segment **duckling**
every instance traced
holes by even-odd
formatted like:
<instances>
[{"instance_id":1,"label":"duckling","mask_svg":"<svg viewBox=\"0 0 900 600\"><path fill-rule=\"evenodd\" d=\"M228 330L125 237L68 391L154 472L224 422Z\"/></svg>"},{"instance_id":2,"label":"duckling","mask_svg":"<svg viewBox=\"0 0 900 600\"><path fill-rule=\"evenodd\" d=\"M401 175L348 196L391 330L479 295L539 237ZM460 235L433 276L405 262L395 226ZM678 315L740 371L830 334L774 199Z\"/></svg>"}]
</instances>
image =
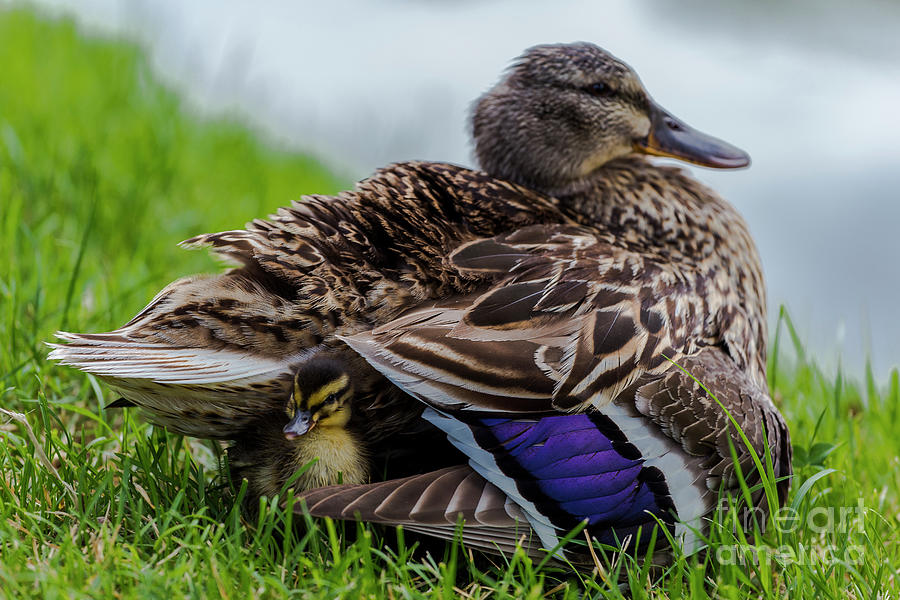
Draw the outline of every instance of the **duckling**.
<instances>
[{"instance_id":1,"label":"duckling","mask_svg":"<svg viewBox=\"0 0 900 600\"><path fill-rule=\"evenodd\" d=\"M303 363L295 374L292 392L283 411L261 418L241 436L229 450L229 461L234 481L248 480L248 498L252 501L261 496L271 497L281 492L286 482L293 481L292 486L297 492L338 483L354 484L365 483L369 478L369 459L365 443L350 427L354 391L351 375L340 360L329 356L316 356ZM305 469L295 478L295 474L301 469Z\"/></svg>"},{"instance_id":2,"label":"duckling","mask_svg":"<svg viewBox=\"0 0 900 600\"><path fill-rule=\"evenodd\" d=\"M335 356L317 355L302 364L295 374L292 392L282 411L262 415L238 436L228 450L231 478L235 483L247 479L249 508L262 496L270 497L283 493L287 483L296 492L343 483L349 485L366 483L375 468L381 477L401 477L443 466L459 464L464 457L442 438L440 431L423 420L398 435L387 437L372 435L365 439L359 434L365 422L355 414L379 399L358 394L354 388L352 375L346 363Z\"/></svg>"},{"instance_id":3,"label":"duckling","mask_svg":"<svg viewBox=\"0 0 900 600\"><path fill-rule=\"evenodd\" d=\"M301 475L296 487L301 490L342 482L348 484L364 483L368 480L368 464L362 440L347 428L351 418L353 390L351 377L338 360L325 357L317 357L304 364L297 372L294 382L294 389L285 411L290 419L283 429L285 439L296 444L294 455L297 464L304 464L316 460L310 469Z\"/></svg>"}]
</instances>

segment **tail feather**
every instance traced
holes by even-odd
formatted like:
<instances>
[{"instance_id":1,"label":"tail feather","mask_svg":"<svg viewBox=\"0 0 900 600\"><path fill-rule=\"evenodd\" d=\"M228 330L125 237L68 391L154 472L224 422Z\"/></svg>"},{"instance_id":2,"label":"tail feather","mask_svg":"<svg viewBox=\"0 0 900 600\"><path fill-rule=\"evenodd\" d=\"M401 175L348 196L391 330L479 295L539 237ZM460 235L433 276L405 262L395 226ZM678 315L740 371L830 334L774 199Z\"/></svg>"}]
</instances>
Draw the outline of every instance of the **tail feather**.
<instances>
[{"instance_id":1,"label":"tail feather","mask_svg":"<svg viewBox=\"0 0 900 600\"><path fill-rule=\"evenodd\" d=\"M289 393L291 379L298 365L317 349L328 323L312 310L299 314L296 302L282 294L282 289L247 267L212 276L183 278L168 285L126 325L109 333L58 333L59 344L51 344L50 359L102 378L125 399L142 408L151 420L181 434L206 438L233 439L252 422L271 411L282 409Z\"/></svg>"},{"instance_id":2,"label":"tail feather","mask_svg":"<svg viewBox=\"0 0 900 600\"><path fill-rule=\"evenodd\" d=\"M273 376L290 369L290 365L297 363L307 354L302 352L282 358L253 355L249 353L226 349L176 347L163 344L129 340L119 336L109 339L96 335L83 335L61 332L56 335L68 344L48 344L52 349L50 359L86 372L109 378L124 379L141 379L161 384L182 385L210 385L215 388L217 383L226 388L236 385L242 387L257 381L267 381Z\"/></svg>"},{"instance_id":3,"label":"tail feather","mask_svg":"<svg viewBox=\"0 0 900 600\"><path fill-rule=\"evenodd\" d=\"M178 433L205 438L230 439L263 415L281 409L289 393L292 375L313 349L278 358L256 355L236 350L169 346L162 343L132 340L118 333L84 335L61 332L57 336L67 344L47 344L53 348L48 358L102 378L123 397L110 404L109 408L137 405L147 412L152 421Z\"/></svg>"}]
</instances>

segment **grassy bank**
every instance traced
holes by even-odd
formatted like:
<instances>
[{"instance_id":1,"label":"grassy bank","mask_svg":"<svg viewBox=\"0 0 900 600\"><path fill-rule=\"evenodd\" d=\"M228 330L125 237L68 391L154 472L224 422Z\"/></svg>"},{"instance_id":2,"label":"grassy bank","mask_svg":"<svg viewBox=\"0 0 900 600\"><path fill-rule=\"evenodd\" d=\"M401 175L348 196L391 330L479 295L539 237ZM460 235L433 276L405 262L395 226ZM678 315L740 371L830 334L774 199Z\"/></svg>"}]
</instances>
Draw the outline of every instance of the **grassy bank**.
<instances>
[{"instance_id":1,"label":"grassy bank","mask_svg":"<svg viewBox=\"0 0 900 600\"><path fill-rule=\"evenodd\" d=\"M304 193L337 191L342 186L314 160L268 147L238 123L202 120L186 111L176 96L156 83L137 49L123 43L83 39L70 23L45 21L21 10L0 14L0 407L25 415L25 423L0 414L0 595L8 597L178 597L183 595L242 597L452 597L531 598L619 595L610 575L579 575L538 566L525 558L493 564L451 547L430 555L410 548L382 530L321 524L302 534L278 508L262 512L257 524L242 523L235 494L218 470L218 446L166 435L126 413L101 411L114 397L93 378L47 363L44 344L57 329L104 331L124 323L169 281L185 274L221 268L204 253L183 251L174 244L197 233L238 227ZM792 336L788 321L782 321L770 369L775 397L792 427L797 474L791 497L802 522L792 530L773 528L759 544L773 552L730 548L726 539L706 557L681 560L651 588L640 566L627 565L634 596L811 597L883 597L899 595L900 513L900 387L896 371L886 382L825 377ZM861 508L861 521L837 523L840 508ZM789 362L779 358L789 346L799 357Z\"/></svg>"}]
</instances>

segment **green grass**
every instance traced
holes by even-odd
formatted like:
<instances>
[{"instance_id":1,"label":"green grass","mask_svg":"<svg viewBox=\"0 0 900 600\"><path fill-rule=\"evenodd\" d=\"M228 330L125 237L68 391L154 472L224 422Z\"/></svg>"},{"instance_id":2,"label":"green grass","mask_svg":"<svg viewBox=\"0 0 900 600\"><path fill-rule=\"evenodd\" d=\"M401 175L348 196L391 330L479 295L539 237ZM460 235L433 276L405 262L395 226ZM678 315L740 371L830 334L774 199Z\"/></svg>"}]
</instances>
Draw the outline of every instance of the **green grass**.
<instances>
[{"instance_id":1,"label":"green grass","mask_svg":"<svg viewBox=\"0 0 900 600\"><path fill-rule=\"evenodd\" d=\"M192 116L173 94L156 83L137 49L121 42L85 41L69 22L47 22L24 11L0 12L0 298L0 407L25 415L25 424L0 414L0 597L107 597L142 598L192 596L263 597L455 597L464 592L474 598L621 597L615 575L622 575L634 597L756 597L877 598L898 596L900 468L900 384L895 370L887 382L875 382L869 372L859 381L824 376L792 335L789 320L782 320L770 371L775 398L788 419L794 440L796 477L791 498L804 524L792 531L772 527L752 545L726 527L714 534L708 557L681 557L662 574L628 558L603 566L603 574L580 574L538 565L519 555L510 562L476 559L452 544L429 555L382 529L318 523L299 528L278 506L266 508L252 525L241 520L238 497L218 469L219 447L166 434L120 412L104 413L100 408L115 397L91 377L47 363L44 344L55 330L102 331L122 324L169 281L185 274L219 268L205 253L180 250L174 244L197 233L238 227L304 193L337 191L342 185L312 159L271 148L238 124ZM827 524L828 509L863 506L864 517L846 530ZM773 560L745 566L717 562L753 548L777 548ZM839 561L809 559L831 548ZM778 358L790 347L797 359Z\"/></svg>"}]
</instances>

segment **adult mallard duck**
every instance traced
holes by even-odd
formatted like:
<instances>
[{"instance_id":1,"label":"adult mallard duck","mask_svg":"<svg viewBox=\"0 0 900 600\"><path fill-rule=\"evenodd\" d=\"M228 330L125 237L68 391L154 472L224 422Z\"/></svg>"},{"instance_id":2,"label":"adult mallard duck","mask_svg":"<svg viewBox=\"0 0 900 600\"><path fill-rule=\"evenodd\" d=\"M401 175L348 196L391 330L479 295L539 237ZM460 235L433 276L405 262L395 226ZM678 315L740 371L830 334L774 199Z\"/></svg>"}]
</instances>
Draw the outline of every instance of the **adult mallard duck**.
<instances>
[{"instance_id":1,"label":"adult mallard duck","mask_svg":"<svg viewBox=\"0 0 900 600\"><path fill-rule=\"evenodd\" d=\"M627 340L625 320L609 324L623 344L595 365L591 337L566 329L572 355L545 359L565 370L566 391L536 403L542 410L607 405L647 377L669 377L669 363L659 358L669 349L674 360L715 347L736 378L751 380L760 391L765 387L765 315L762 278L757 254L743 220L723 200L679 170L659 166L641 155L664 155L716 168L744 167L749 161L742 151L690 128L655 105L630 67L594 45L582 44L538 46L527 51L476 107L472 117L476 152L488 174L446 164L410 162L383 169L351 191L332 197L310 196L264 221L253 221L246 229L202 236L186 241L187 246L209 245L241 266L218 276L184 279L171 284L128 324L108 334L59 334L68 344L56 348L50 357L103 377L127 399L176 432L204 437L236 440L276 414L282 420L294 372L322 351L347 363L356 391L352 408L357 430L367 442L405 430L421 411L421 403L388 384L378 371L385 367L341 342L389 322L410 308L430 301L445 312L497 285L495 270L461 265L459 246L543 222L573 226L614 254L604 257L598 246L593 259L614 266L592 278L610 291L593 299L596 314L614 314L620 300L633 308L631 323L645 336ZM534 291L512 313L527 322L536 306L528 299L544 298L539 282L496 288L494 300L502 300L505 289ZM584 292L580 278L568 273L550 297L553 303ZM550 238L543 234L527 244L540 257ZM614 377L590 378L616 364ZM575 381L585 381L594 394L586 397ZM538 333L530 327L518 328L520 337ZM459 323L457 332L477 324ZM456 263L447 258L456 249Z\"/></svg>"}]
</instances>

